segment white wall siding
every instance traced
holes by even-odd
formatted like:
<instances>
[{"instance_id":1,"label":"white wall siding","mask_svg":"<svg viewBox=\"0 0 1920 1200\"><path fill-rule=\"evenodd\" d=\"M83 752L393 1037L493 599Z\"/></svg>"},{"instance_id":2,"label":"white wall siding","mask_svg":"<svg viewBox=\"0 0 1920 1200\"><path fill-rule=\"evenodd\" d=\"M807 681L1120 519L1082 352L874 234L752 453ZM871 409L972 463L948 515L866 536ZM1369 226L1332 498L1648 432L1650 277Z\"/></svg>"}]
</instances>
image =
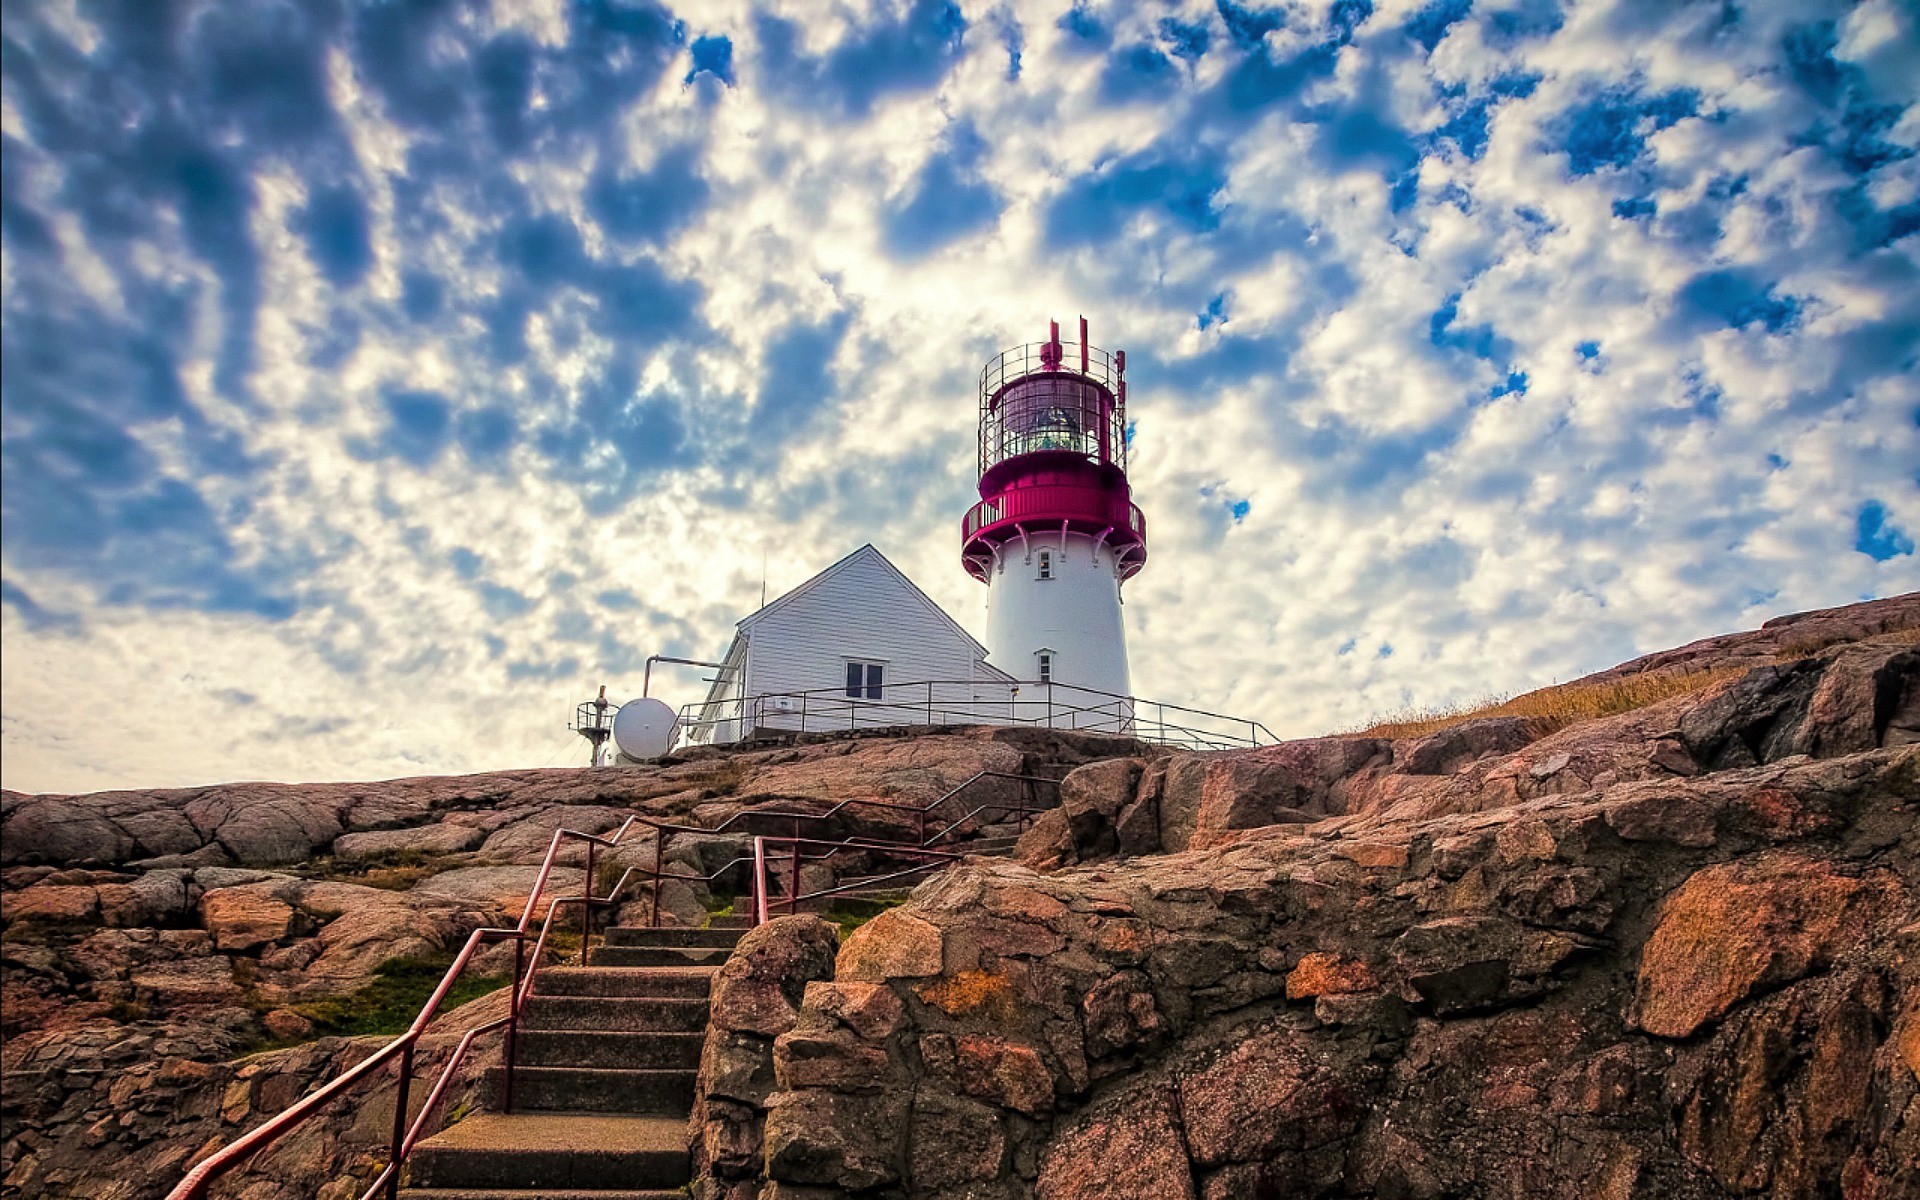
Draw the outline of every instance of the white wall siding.
<instances>
[{"instance_id":1,"label":"white wall siding","mask_svg":"<svg viewBox=\"0 0 1920 1200\"><path fill-rule=\"evenodd\" d=\"M746 695L810 692L818 694L793 699L794 711L782 713L765 701L758 722L763 728L802 729L800 706L806 707L805 729L815 731L926 722L930 711L938 723L942 704L952 704L955 723L969 720L971 688L965 685L928 690L925 681L991 679L978 650L874 553L857 555L840 568L751 622ZM844 694L848 658L883 664L885 692L881 702L851 701Z\"/></svg>"}]
</instances>

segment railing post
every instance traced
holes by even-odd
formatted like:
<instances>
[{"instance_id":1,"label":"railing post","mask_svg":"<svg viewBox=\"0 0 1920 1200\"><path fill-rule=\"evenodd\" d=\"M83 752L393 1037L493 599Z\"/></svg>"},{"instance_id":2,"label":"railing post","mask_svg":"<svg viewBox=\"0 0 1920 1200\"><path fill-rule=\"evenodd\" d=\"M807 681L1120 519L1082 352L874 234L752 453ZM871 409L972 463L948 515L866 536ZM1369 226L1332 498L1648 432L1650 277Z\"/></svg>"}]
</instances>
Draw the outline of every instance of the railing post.
<instances>
[{"instance_id":1,"label":"railing post","mask_svg":"<svg viewBox=\"0 0 1920 1200\"><path fill-rule=\"evenodd\" d=\"M754 848L754 888L753 897L755 926L766 923L767 917L767 901L766 894L764 837L756 835L753 842Z\"/></svg>"},{"instance_id":2,"label":"railing post","mask_svg":"<svg viewBox=\"0 0 1920 1200\"><path fill-rule=\"evenodd\" d=\"M792 845L790 888L788 902L789 915L798 911L801 865L801 843L798 836L796 820L796 833Z\"/></svg>"},{"instance_id":3,"label":"railing post","mask_svg":"<svg viewBox=\"0 0 1920 1200\"><path fill-rule=\"evenodd\" d=\"M665 834L663 830L655 829L653 843L653 867L649 921L650 927L658 928L660 924L659 920L660 900L662 885L661 871L662 867L662 851Z\"/></svg>"},{"instance_id":4,"label":"railing post","mask_svg":"<svg viewBox=\"0 0 1920 1200\"><path fill-rule=\"evenodd\" d=\"M517 1030L521 1005L521 983L524 965L525 937L524 932L518 932L515 937L514 948L513 990L510 996L510 1009L504 1049L504 1085L503 1110L510 1115L513 1111L517 1052Z\"/></svg>"},{"instance_id":5,"label":"railing post","mask_svg":"<svg viewBox=\"0 0 1920 1200\"><path fill-rule=\"evenodd\" d=\"M582 940L581 961L582 965L586 965L591 933L592 909L593 901L592 897L596 857L597 843L589 840L587 849L586 874L583 890Z\"/></svg>"},{"instance_id":6,"label":"railing post","mask_svg":"<svg viewBox=\"0 0 1920 1200\"><path fill-rule=\"evenodd\" d=\"M411 1042L402 1049L399 1065L399 1081L396 1095L390 1161L394 1169L389 1177L386 1189L387 1200L397 1200L399 1190L400 1168L404 1155L404 1141L407 1129L408 1106L413 1056L413 1046Z\"/></svg>"}]
</instances>

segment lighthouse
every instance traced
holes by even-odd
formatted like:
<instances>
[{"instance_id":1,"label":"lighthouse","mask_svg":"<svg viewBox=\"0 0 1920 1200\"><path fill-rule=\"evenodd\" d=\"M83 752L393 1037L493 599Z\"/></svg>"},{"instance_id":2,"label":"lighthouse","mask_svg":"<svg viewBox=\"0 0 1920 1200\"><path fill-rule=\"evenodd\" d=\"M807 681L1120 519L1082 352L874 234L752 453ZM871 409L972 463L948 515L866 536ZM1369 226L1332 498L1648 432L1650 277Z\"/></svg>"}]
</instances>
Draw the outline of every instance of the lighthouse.
<instances>
[{"instance_id":1,"label":"lighthouse","mask_svg":"<svg viewBox=\"0 0 1920 1200\"><path fill-rule=\"evenodd\" d=\"M1127 475L1125 354L1090 347L1085 318L1080 319L1078 343L1062 343L1057 322L1051 322L1048 341L1013 347L986 363L979 382L979 500L964 517L962 559L968 573L989 587L988 663L1018 680L1063 685L1130 697L1131 691L1121 607L1121 584L1140 570L1146 561L1146 522L1131 496Z\"/></svg>"}]
</instances>

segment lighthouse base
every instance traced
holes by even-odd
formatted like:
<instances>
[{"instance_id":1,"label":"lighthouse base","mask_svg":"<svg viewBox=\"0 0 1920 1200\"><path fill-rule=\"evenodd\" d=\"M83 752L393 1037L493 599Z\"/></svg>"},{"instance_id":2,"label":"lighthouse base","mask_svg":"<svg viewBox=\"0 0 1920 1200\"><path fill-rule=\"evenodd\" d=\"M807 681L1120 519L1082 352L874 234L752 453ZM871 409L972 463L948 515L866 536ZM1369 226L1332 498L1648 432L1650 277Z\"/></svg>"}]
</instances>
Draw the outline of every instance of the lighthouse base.
<instances>
[{"instance_id":1,"label":"lighthouse base","mask_svg":"<svg viewBox=\"0 0 1920 1200\"><path fill-rule=\"evenodd\" d=\"M997 545L989 572L988 663L1020 680L1066 685L1124 697L1131 694L1120 590L1121 562L1111 545L1087 535L1057 530L1013 536Z\"/></svg>"}]
</instances>

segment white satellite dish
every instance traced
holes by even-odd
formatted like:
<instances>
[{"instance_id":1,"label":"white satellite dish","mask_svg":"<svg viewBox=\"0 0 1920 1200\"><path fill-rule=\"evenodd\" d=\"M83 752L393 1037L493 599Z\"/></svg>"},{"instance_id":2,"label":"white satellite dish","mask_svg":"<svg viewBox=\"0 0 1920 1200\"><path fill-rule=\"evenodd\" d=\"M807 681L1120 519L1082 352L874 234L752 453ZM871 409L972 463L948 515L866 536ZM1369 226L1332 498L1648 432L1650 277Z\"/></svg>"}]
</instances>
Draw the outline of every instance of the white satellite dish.
<instances>
[{"instance_id":1,"label":"white satellite dish","mask_svg":"<svg viewBox=\"0 0 1920 1200\"><path fill-rule=\"evenodd\" d=\"M660 758L672 749L678 737L678 718L674 709L657 698L640 698L628 702L620 707L613 720L613 738L620 752L628 758L642 760Z\"/></svg>"}]
</instances>

